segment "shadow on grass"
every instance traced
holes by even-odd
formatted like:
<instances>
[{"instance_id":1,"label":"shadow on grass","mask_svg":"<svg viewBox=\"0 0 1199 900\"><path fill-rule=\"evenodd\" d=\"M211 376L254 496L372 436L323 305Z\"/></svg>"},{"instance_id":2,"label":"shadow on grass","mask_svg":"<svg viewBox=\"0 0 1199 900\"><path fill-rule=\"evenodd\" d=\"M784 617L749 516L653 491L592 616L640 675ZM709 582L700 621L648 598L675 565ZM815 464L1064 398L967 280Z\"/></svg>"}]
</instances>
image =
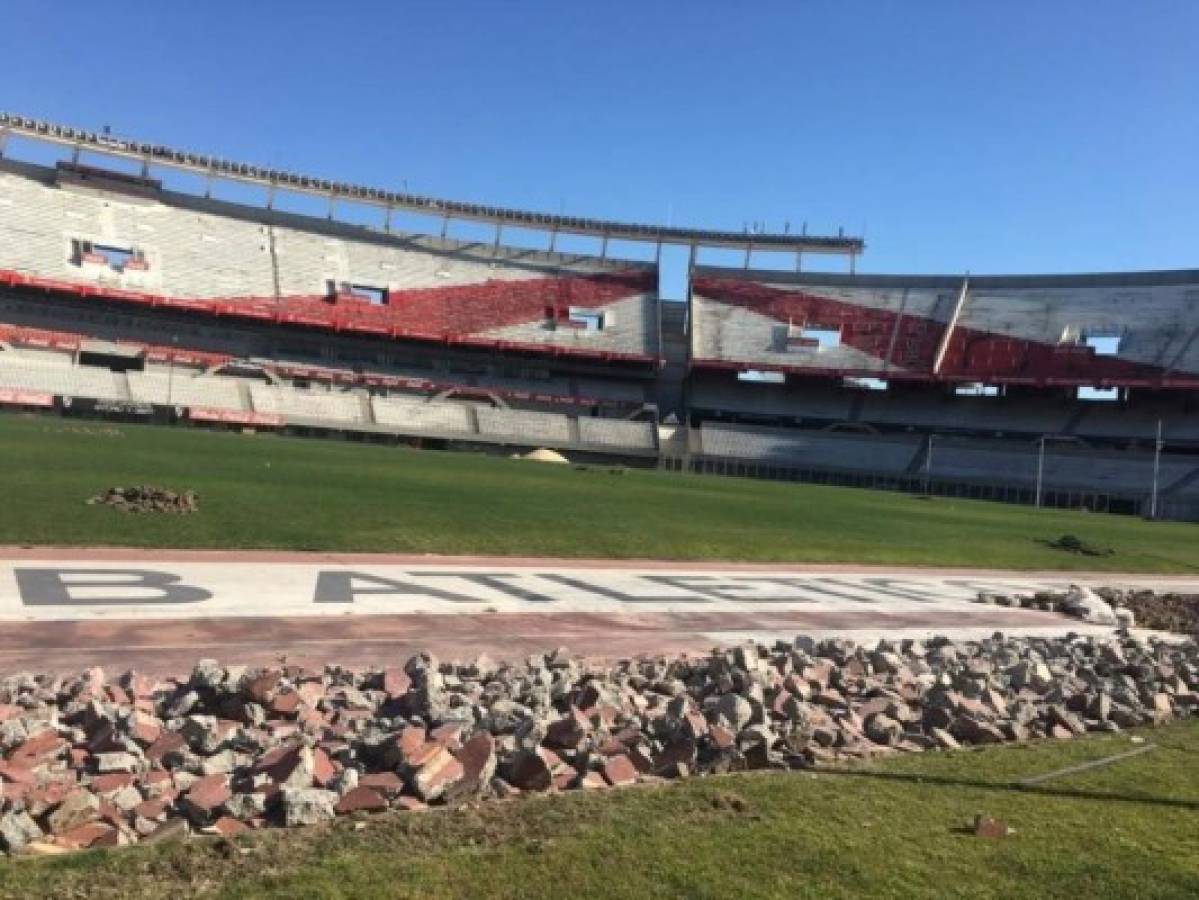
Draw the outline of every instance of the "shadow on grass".
<instances>
[{"instance_id":1,"label":"shadow on grass","mask_svg":"<svg viewBox=\"0 0 1199 900\"><path fill-rule=\"evenodd\" d=\"M1111 548L1098 548L1083 543L1077 548L1062 545L1062 540L1068 536L1052 540L1043 538L1031 538L1030 542L1040 547L1059 551L1060 553L1079 557L1111 557L1117 555L1117 551ZM1139 551L1128 555L1159 562L1167 568L1171 566L1194 572L1199 572L1199 564L1187 562L1178 558L1145 551ZM1068 575L1071 570L1063 568L1062 575Z\"/></svg>"},{"instance_id":2,"label":"shadow on grass","mask_svg":"<svg viewBox=\"0 0 1199 900\"><path fill-rule=\"evenodd\" d=\"M819 768L810 771L817 775L878 779L888 781L946 788L973 788L986 791L1018 793L1033 796L1140 804L1187 810L1199 811L1199 800L1191 800L1168 797L1160 797L1047 787L1040 785L1024 785L1017 782L998 782L947 776L937 776L844 769L833 769Z\"/></svg>"}]
</instances>

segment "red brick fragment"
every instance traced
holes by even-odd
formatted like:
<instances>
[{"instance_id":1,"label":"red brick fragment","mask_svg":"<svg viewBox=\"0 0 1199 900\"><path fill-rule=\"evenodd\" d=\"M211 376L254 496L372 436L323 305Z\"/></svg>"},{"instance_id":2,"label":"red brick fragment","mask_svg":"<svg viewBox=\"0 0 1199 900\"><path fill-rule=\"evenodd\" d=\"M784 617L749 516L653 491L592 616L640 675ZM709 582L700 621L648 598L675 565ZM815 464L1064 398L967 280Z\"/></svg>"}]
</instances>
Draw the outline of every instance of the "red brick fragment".
<instances>
[{"instance_id":1,"label":"red brick fragment","mask_svg":"<svg viewBox=\"0 0 1199 900\"><path fill-rule=\"evenodd\" d=\"M152 746L162 735L163 731L161 722L153 716L143 712L135 712L129 719L128 728L130 736L138 743L144 747Z\"/></svg>"},{"instance_id":2,"label":"red brick fragment","mask_svg":"<svg viewBox=\"0 0 1199 900\"><path fill-rule=\"evenodd\" d=\"M313 748L313 782L319 787L326 788L341 769L332 762L326 752L321 747Z\"/></svg>"},{"instance_id":3,"label":"red brick fragment","mask_svg":"<svg viewBox=\"0 0 1199 900\"><path fill-rule=\"evenodd\" d=\"M170 801L160 798L158 799L146 800L134 807L132 811L136 816L140 816L149 820L156 820L165 815L170 806Z\"/></svg>"},{"instance_id":4,"label":"red brick fragment","mask_svg":"<svg viewBox=\"0 0 1199 900\"><path fill-rule=\"evenodd\" d=\"M269 702L268 708L271 714L288 717L293 717L301 706L301 697L295 690L285 689L278 692Z\"/></svg>"},{"instance_id":5,"label":"red brick fragment","mask_svg":"<svg viewBox=\"0 0 1199 900\"><path fill-rule=\"evenodd\" d=\"M461 745L461 737L464 727L461 722L450 722L432 730L429 734L429 739L446 747L451 750L457 750Z\"/></svg>"},{"instance_id":6,"label":"red brick fragment","mask_svg":"<svg viewBox=\"0 0 1199 900\"><path fill-rule=\"evenodd\" d=\"M263 755L252 768L252 773L265 775L277 785L286 785L290 787L307 787L311 786L315 762L315 754L307 748L293 745L274 748Z\"/></svg>"},{"instance_id":7,"label":"red brick fragment","mask_svg":"<svg viewBox=\"0 0 1199 900\"><path fill-rule=\"evenodd\" d=\"M84 849L92 847L110 846L117 846L120 839L119 831L113 825L100 822L91 822L68 830L56 836L56 843L62 846L74 849Z\"/></svg>"},{"instance_id":8,"label":"red brick fragment","mask_svg":"<svg viewBox=\"0 0 1199 900\"><path fill-rule=\"evenodd\" d=\"M27 738L7 755L9 762L19 765L23 763L30 763L36 765L38 761L57 756L67 746L67 742L52 729L44 729Z\"/></svg>"},{"instance_id":9,"label":"red brick fragment","mask_svg":"<svg viewBox=\"0 0 1199 900\"><path fill-rule=\"evenodd\" d=\"M608 758L603 765L602 772L604 778L609 784L616 786L634 783L637 779L638 771L627 755L616 755Z\"/></svg>"},{"instance_id":10,"label":"red brick fragment","mask_svg":"<svg viewBox=\"0 0 1199 900\"><path fill-rule=\"evenodd\" d=\"M161 761L166 754L183 750L187 745L182 735L176 732L163 732L145 751L146 758L153 763Z\"/></svg>"},{"instance_id":11,"label":"red brick fragment","mask_svg":"<svg viewBox=\"0 0 1199 900\"><path fill-rule=\"evenodd\" d=\"M128 705L131 701L129 694L120 685L114 684L110 684L106 686L105 691L110 702L123 706Z\"/></svg>"},{"instance_id":12,"label":"red brick fragment","mask_svg":"<svg viewBox=\"0 0 1199 900\"><path fill-rule=\"evenodd\" d=\"M375 789L361 785L346 793L336 805L335 810L337 814L346 814L358 811L378 811L386 809L388 805L384 797Z\"/></svg>"},{"instance_id":13,"label":"red brick fragment","mask_svg":"<svg viewBox=\"0 0 1199 900\"><path fill-rule=\"evenodd\" d=\"M28 784L34 784L38 778L30 765L0 760L0 782L5 783Z\"/></svg>"},{"instance_id":14,"label":"red brick fragment","mask_svg":"<svg viewBox=\"0 0 1199 900\"><path fill-rule=\"evenodd\" d=\"M115 792L133 784L136 779L134 775L129 773L112 773L96 776L90 783L91 790L98 794L105 794Z\"/></svg>"},{"instance_id":15,"label":"red brick fragment","mask_svg":"<svg viewBox=\"0 0 1199 900\"><path fill-rule=\"evenodd\" d=\"M226 837L234 836L248 831L249 827L236 819L229 816L222 816L215 821L212 825L207 827L206 831Z\"/></svg>"},{"instance_id":16,"label":"red brick fragment","mask_svg":"<svg viewBox=\"0 0 1199 900\"><path fill-rule=\"evenodd\" d=\"M211 818L222 805L232 796L228 775L213 775L200 778L194 782L183 796L182 803L184 809L194 821Z\"/></svg>"},{"instance_id":17,"label":"red brick fragment","mask_svg":"<svg viewBox=\"0 0 1199 900\"><path fill-rule=\"evenodd\" d=\"M480 731L474 735L454 753L463 768L462 786L467 789L476 790L484 786L494 774L497 762L494 737L486 731Z\"/></svg>"},{"instance_id":18,"label":"red brick fragment","mask_svg":"<svg viewBox=\"0 0 1199 900\"><path fill-rule=\"evenodd\" d=\"M371 788L380 792L387 797L398 796L403 789L404 784L401 778L394 772L383 772L361 775L359 782L359 786Z\"/></svg>"},{"instance_id":19,"label":"red brick fragment","mask_svg":"<svg viewBox=\"0 0 1199 900\"><path fill-rule=\"evenodd\" d=\"M411 678L400 668L388 668L383 671L382 685L383 691L390 697L394 699L404 696L411 687Z\"/></svg>"}]
</instances>

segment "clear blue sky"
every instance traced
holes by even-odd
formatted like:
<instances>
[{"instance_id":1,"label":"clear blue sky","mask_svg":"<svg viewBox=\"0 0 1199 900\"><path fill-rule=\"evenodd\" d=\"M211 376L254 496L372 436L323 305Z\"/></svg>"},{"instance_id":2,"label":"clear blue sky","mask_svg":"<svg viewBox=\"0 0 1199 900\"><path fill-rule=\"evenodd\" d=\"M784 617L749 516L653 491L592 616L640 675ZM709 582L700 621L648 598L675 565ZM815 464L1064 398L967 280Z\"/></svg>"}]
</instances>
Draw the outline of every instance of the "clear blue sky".
<instances>
[{"instance_id":1,"label":"clear blue sky","mask_svg":"<svg viewBox=\"0 0 1199 900\"><path fill-rule=\"evenodd\" d=\"M613 218L739 229L747 222L865 233L869 245L860 272L1013 272L1195 267L1199 261L1199 1L1113 0L727 3L421 2L156 3L0 0L0 108L192 149L327 177L488 203Z\"/></svg>"}]
</instances>

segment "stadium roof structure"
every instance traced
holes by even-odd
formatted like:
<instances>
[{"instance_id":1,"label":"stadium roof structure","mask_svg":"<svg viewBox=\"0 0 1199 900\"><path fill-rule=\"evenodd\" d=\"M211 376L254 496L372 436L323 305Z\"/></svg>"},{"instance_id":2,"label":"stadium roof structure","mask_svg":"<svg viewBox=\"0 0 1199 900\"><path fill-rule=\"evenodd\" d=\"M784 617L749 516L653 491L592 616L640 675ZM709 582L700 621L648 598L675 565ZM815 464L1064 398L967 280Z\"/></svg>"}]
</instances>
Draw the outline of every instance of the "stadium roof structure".
<instances>
[{"instance_id":1,"label":"stadium roof structure","mask_svg":"<svg viewBox=\"0 0 1199 900\"><path fill-rule=\"evenodd\" d=\"M278 190L328 198L331 213L338 200L378 207L386 211L383 228L390 230L392 214L397 210L441 218L443 235L450 220L467 220L495 225L497 246L505 225L549 233L551 251L558 234L601 238L605 257L609 240L692 247L692 259L697 248L730 248L745 251L747 268L753 251L795 253L797 271L805 253L848 256L852 270L857 256L865 250L864 239L840 234L833 236L781 233L755 233L674 227L567 216L475 204L334 181L209 156L0 112L0 158L10 135L72 148L75 163L82 151L141 163L143 177L149 177L151 165L203 175L211 181L226 180L266 187L268 208Z\"/></svg>"}]
</instances>

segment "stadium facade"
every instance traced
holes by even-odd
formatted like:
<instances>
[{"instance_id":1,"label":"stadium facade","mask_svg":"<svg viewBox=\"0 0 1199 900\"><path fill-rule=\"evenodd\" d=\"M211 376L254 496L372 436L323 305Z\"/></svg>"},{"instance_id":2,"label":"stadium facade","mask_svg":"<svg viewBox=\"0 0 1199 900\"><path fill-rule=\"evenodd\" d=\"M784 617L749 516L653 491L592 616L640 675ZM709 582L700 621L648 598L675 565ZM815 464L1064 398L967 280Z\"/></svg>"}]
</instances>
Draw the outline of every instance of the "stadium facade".
<instances>
[{"instance_id":1,"label":"stadium facade","mask_svg":"<svg viewBox=\"0 0 1199 900\"><path fill-rule=\"evenodd\" d=\"M496 449L553 448L584 460L608 459L678 470L859 485L1199 520L1199 271L996 277L858 275L853 272L864 243L854 237L739 233L649 226L500 209L322 181L0 114L0 404L11 407L221 427L269 429L445 447ZM614 242L641 244L655 260L665 244L691 248L687 303L659 299L657 263L616 258ZM801 272L810 253L846 256L849 274ZM741 250L745 265L725 269L697 264L708 247ZM302 215L281 209L290 194L317 198L327 215ZM490 227L489 240L455 240L449 228L461 220ZM259 204L216 199L228 181L257 191ZM750 268L760 250L793 263L788 271ZM595 243L592 254L558 252L565 234ZM513 229L545 238L543 250L512 245ZM395 228L401 215L421 216L428 233ZM175 175L191 177L197 190L180 190Z\"/></svg>"}]
</instances>

